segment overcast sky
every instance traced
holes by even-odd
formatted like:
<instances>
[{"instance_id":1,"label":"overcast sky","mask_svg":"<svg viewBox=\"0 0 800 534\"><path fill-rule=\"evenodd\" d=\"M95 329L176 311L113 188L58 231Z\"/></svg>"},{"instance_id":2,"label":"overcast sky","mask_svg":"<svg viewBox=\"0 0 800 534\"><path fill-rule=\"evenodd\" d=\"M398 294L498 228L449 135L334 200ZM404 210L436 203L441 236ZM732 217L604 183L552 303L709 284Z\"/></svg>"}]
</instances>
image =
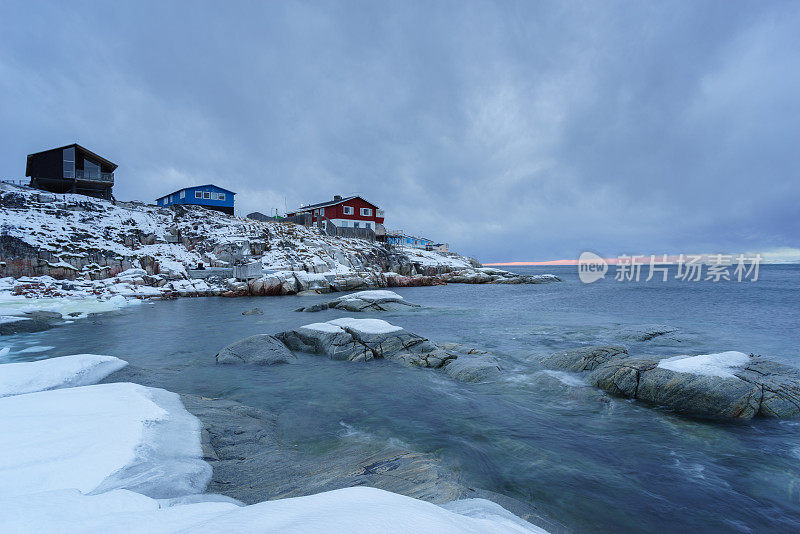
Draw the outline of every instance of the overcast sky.
<instances>
[{"instance_id":1,"label":"overcast sky","mask_svg":"<svg viewBox=\"0 0 800 534\"><path fill-rule=\"evenodd\" d=\"M469 2L96 2L10 1L0 2L0 178L24 178L26 154L75 141L117 163L115 197L149 201L184 186L212 183L235 191L238 215L323 201L337 194L359 193L386 210L386 226L448 243L456 250L489 261L572 259L587 248L605 255L751 251L800 248L800 2Z\"/></svg>"}]
</instances>

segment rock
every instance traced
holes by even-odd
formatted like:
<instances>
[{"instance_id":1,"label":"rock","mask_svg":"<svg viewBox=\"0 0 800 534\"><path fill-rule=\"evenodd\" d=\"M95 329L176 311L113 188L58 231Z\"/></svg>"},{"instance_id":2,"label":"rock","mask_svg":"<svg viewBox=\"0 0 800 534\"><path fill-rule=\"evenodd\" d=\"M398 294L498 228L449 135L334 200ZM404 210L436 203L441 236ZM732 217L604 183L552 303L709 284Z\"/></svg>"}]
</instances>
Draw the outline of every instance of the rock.
<instances>
[{"instance_id":1,"label":"rock","mask_svg":"<svg viewBox=\"0 0 800 534\"><path fill-rule=\"evenodd\" d=\"M243 310L242 315L263 315L263 311L259 308L252 308L254 309L244 311Z\"/></svg>"},{"instance_id":2,"label":"rock","mask_svg":"<svg viewBox=\"0 0 800 534\"><path fill-rule=\"evenodd\" d=\"M389 359L408 366L438 369L442 367L447 375L462 381L475 382L495 378L503 370L497 359L488 352L476 349L469 349L453 343L438 345L420 336L378 319L365 319L343 318L321 323L313 323L294 330L280 333L275 336L293 350L324 355L334 360L367 361L375 359Z\"/></svg>"},{"instance_id":3,"label":"rock","mask_svg":"<svg viewBox=\"0 0 800 534\"><path fill-rule=\"evenodd\" d=\"M444 372L449 376L458 380L466 382L479 382L496 378L500 375L502 369L497 359L492 356L485 354L476 354L472 355L460 355L455 359L449 361L444 367Z\"/></svg>"},{"instance_id":4,"label":"rock","mask_svg":"<svg viewBox=\"0 0 800 534\"><path fill-rule=\"evenodd\" d=\"M628 356L627 349L621 346L589 346L553 354L543 359L542 364L549 368L572 371L574 372L589 371L593 370L602 364L616 358Z\"/></svg>"},{"instance_id":5,"label":"rock","mask_svg":"<svg viewBox=\"0 0 800 534\"><path fill-rule=\"evenodd\" d=\"M430 348L429 352L435 349L425 338L407 332L403 329L377 319L356 319L345 318L323 323L313 323L294 330L280 333L276 337L285 343L292 350L324 355L335 360L359 361L377 358L391 358L394 354L420 348Z\"/></svg>"},{"instance_id":6,"label":"rock","mask_svg":"<svg viewBox=\"0 0 800 534\"><path fill-rule=\"evenodd\" d=\"M648 325L632 329L628 329L622 332L624 338L632 341L643 342L650 341L657 338L662 338L658 341L673 341L679 343L682 341L675 335L678 331L678 328L662 325Z\"/></svg>"},{"instance_id":7,"label":"rock","mask_svg":"<svg viewBox=\"0 0 800 534\"><path fill-rule=\"evenodd\" d=\"M562 282L560 278L552 274L532 275L522 275L499 269L487 267L481 267L477 268L463 269L453 271L449 273L442 274L441 278L449 283L460 283L479 284L488 283L511 284L538 284L556 282Z\"/></svg>"},{"instance_id":8,"label":"rock","mask_svg":"<svg viewBox=\"0 0 800 534\"><path fill-rule=\"evenodd\" d=\"M588 378L588 382L613 394L667 407L678 412L720 418L734 418L749 419L755 417L790 418L800 416L800 369L789 367L759 356L747 356L742 353L729 352L709 355L676 357L665 359L624 357L611 360L597 367Z\"/></svg>"},{"instance_id":9,"label":"rock","mask_svg":"<svg viewBox=\"0 0 800 534\"><path fill-rule=\"evenodd\" d=\"M20 333L27 333L43 331L52 328L52 325L47 322L29 317L7 316L0 316L0 335L10 335Z\"/></svg>"},{"instance_id":10,"label":"rock","mask_svg":"<svg viewBox=\"0 0 800 534\"><path fill-rule=\"evenodd\" d=\"M385 290L367 290L339 297L327 303L314 305L298 309L297 311L315 312L331 308L354 312L371 311L396 311L419 307L418 305L405 301L403 297L391 291Z\"/></svg>"},{"instance_id":11,"label":"rock","mask_svg":"<svg viewBox=\"0 0 800 534\"><path fill-rule=\"evenodd\" d=\"M222 399L212 399L182 394L183 406L202 421L213 451L203 451L212 468L213 476L208 491L229 496L249 504L266 500L301 496L352 486L369 486L436 503L444 503L467 496L469 491L454 472L447 469L433 456L393 446L343 441L324 452L305 451L283 443L280 438L279 415Z\"/></svg>"},{"instance_id":12,"label":"rock","mask_svg":"<svg viewBox=\"0 0 800 534\"><path fill-rule=\"evenodd\" d=\"M281 363L289 363L297 358L281 341L270 335L261 334L249 337L236 342L222 349L216 356L216 362L220 364L230 364L239 363L269 365Z\"/></svg>"},{"instance_id":13,"label":"rock","mask_svg":"<svg viewBox=\"0 0 800 534\"><path fill-rule=\"evenodd\" d=\"M25 312L25 315L33 319L41 321L60 321L63 317L61 313L52 311L32 311L30 312Z\"/></svg>"}]
</instances>

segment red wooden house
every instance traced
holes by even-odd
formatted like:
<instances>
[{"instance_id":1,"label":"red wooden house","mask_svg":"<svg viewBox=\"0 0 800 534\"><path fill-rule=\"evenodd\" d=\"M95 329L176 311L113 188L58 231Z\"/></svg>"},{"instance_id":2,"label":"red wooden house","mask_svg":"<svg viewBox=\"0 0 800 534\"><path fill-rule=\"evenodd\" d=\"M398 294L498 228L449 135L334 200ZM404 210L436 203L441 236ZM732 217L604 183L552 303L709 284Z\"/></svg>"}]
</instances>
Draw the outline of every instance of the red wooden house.
<instances>
[{"instance_id":1,"label":"red wooden house","mask_svg":"<svg viewBox=\"0 0 800 534\"><path fill-rule=\"evenodd\" d=\"M346 197L337 195L330 201L304 206L293 212L286 214L292 216L304 213L312 214L312 222L319 222L324 226L331 223L340 228L367 228L374 231L379 229L378 225L383 225L384 219L384 213L378 206L357 195Z\"/></svg>"}]
</instances>

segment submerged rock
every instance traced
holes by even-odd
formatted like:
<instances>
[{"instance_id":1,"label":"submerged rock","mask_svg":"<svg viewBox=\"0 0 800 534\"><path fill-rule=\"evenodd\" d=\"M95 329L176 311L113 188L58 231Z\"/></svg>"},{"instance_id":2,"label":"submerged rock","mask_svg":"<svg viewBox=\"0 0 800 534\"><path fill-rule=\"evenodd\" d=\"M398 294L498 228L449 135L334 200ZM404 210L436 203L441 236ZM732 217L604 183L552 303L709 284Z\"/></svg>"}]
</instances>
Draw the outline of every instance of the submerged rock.
<instances>
[{"instance_id":1,"label":"submerged rock","mask_svg":"<svg viewBox=\"0 0 800 534\"><path fill-rule=\"evenodd\" d=\"M242 311L242 315L248 316L246 315L263 315L263 311L259 308L254 308L250 310Z\"/></svg>"},{"instance_id":2,"label":"submerged rock","mask_svg":"<svg viewBox=\"0 0 800 534\"><path fill-rule=\"evenodd\" d=\"M670 408L679 412L713 417L750 419L756 417L790 418L800 416L800 369L789 367L759 356L748 356L736 351L716 354L695 356L681 356L661 360L629 357L610 361L598 367L588 378L589 383L614 394Z\"/></svg>"},{"instance_id":3,"label":"submerged rock","mask_svg":"<svg viewBox=\"0 0 800 534\"><path fill-rule=\"evenodd\" d=\"M298 309L297 311L315 312L327 309L336 309L354 312L371 311L395 311L418 307L419 305L405 301L403 297L392 291L384 290L367 290L339 297L327 303L320 303Z\"/></svg>"},{"instance_id":4,"label":"submerged rock","mask_svg":"<svg viewBox=\"0 0 800 534\"><path fill-rule=\"evenodd\" d=\"M184 395L182 399L186 409L202 420L208 436L204 457L212 466L214 476L207 491L224 494L249 504L270 499L302 496L352 486L369 486L436 503L447 502L468 496L468 490L455 473L447 469L433 456L394 446L365 443L355 440L342 440L326 452L305 452L279 439L279 415L226 400Z\"/></svg>"},{"instance_id":5,"label":"submerged rock","mask_svg":"<svg viewBox=\"0 0 800 534\"><path fill-rule=\"evenodd\" d=\"M0 335L10 335L20 333L27 333L43 331L49 329L53 326L50 322L31 317L5 316L0 316Z\"/></svg>"},{"instance_id":6,"label":"submerged rock","mask_svg":"<svg viewBox=\"0 0 800 534\"><path fill-rule=\"evenodd\" d=\"M570 371L575 372L590 371L603 364L615 358L623 357L627 356L627 348L620 346L589 346L563 352L555 353L542 360L542 364L550 368Z\"/></svg>"},{"instance_id":7,"label":"submerged rock","mask_svg":"<svg viewBox=\"0 0 800 534\"><path fill-rule=\"evenodd\" d=\"M222 349L216 356L216 362L220 364L234 364L241 363L250 364L271 365L281 363L288 363L297 358L281 341L270 335L261 334L249 337L236 342Z\"/></svg>"}]
</instances>

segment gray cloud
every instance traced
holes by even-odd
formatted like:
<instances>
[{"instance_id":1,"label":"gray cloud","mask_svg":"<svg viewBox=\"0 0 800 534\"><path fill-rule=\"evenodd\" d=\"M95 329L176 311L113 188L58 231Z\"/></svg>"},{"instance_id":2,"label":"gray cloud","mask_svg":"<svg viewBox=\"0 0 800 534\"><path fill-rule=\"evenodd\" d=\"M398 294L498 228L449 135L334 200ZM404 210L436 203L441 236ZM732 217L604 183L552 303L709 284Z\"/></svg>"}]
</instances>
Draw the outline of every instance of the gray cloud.
<instances>
[{"instance_id":1,"label":"gray cloud","mask_svg":"<svg viewBox=\"0 0 800 534\"><path fill-rule=\"evenodd\" d=\"M0 118L4 127L0 147L0 176L22 178L26 153L76 140L119 163L117 197L149 200L186 184L213 182L236 191L239 211L280 209L325 199L336 193L360 192L386 209L388 226L450 242L455 249L489 260L531 260L573 257L586 248L609 254L738 251L800 246L800 157L796 146L800 135L800 6L792 3L633 2L563 3L234 3L223 8L219 3L6 3L0 6Z\"/></svg>"}]
</instances>

